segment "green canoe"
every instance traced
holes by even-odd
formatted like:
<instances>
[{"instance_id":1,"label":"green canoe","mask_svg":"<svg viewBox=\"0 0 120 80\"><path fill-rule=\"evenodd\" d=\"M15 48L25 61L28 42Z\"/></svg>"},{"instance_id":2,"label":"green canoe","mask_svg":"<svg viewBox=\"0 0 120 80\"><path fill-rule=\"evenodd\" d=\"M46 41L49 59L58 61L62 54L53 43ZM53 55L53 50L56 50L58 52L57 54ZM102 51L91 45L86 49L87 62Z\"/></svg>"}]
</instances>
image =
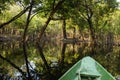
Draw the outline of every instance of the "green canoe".
<instances>
[{"instance_id":1,"label":"green canoe","mask_svg":"<svg viewBox=\"0 0 120 80\"><path fill-rule=\"evenodd\" d=\"M72 67L61 77L60 76L59 80L117 80L106 70L97 62L92 58L90 57L85 57L79 61Z\"/></svg>"}]
</instances>

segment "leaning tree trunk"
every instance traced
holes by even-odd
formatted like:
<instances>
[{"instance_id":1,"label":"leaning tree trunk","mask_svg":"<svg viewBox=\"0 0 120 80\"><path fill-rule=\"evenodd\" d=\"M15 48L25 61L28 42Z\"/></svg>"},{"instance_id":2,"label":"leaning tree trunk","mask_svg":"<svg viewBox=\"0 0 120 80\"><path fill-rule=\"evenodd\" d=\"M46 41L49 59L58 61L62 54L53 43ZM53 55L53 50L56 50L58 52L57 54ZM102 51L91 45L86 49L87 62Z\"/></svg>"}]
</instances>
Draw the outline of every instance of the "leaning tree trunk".
<instances>
[{"instance_id":1,"label":"leaning tree trunk","mask_svg":"<svg viewBox=\"0 0 120 80\"><path fill-rule=\"evenodd\" d=\"M53 11L51 11L49 16L46 22L45 21L45 25L41 28L41 32L39 33L37 38L37 42L39 42L43 35L49 23L52 19L57 10L59 9L62 4L65 0L60 0L56 6L55 5L54 9L51 10Z\"/></svg>"}]
</instances>

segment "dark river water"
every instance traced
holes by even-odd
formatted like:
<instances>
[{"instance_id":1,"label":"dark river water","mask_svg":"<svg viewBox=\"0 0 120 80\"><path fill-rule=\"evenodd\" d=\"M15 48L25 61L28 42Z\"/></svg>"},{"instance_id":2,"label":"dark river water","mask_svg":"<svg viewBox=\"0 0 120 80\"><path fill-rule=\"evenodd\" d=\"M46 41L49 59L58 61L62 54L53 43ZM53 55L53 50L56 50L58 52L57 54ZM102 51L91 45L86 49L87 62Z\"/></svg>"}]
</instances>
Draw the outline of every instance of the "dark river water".
<instances>
[{"instance_id":1,"label":"dark river water","mask_svg":"<svg viewBox=\"0 0 120 80\"><path fill-rule=\"evenodd\" d=\"M44 62L43 58L39 53L36 48L34 44L30 43L32 42L27 43L27 53L29 62L31 62L34 64L31 64L36 72L38 73L41 79L42 80L56 80L61 76L73 65L79 60L85 56L90 56L100 63L106 69L114 76L117 77L120 75L120 48L119 46L107 45L91 45L91 44L87 42L71 43L63 43L62 41L58 43L57 42L53 42L49 43L50 42L44 42L43 46L42 44L43 52L44 56L47 63ZM21 69L26 72L26 69L23 67L25 63L25 61L23 53L23 47L21 43L19 42L6 42L8 43L3 42L5 43L0 43L0 55L4 57L4 59L0 57L0 75L15 77L18 71L15 68L10 62L14 63L17 66ZM48 64L49 68L45 68Z\"/></svg>"}]
</instances>

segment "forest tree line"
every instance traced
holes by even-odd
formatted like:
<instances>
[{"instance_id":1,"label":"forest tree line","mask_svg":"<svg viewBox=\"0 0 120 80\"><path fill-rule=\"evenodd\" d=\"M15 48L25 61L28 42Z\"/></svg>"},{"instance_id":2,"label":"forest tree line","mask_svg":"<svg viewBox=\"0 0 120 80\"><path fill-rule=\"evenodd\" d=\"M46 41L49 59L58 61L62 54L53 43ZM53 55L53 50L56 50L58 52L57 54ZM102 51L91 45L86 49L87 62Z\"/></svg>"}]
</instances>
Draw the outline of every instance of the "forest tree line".
<instances>
[{"instance_id":1,"label":"forest tree line","mask_svg":"<svg viewBox=\"0 0 120 80\"><path fill-rule=\"evenodd\" d=\"M39 39L41 38L43 34L48 32L52 34L53 33L61 30L62 32L57 33L64 36L63 37L63 38L67 38L67 35L76 31L76 34L79 34L75 37L79 37L84 39L86 35L90 36L90 39L96 42L96 39L102 39L100 38L105 37L110 33L114 35L115 33L116 37L119 35L119 4L118 6L119 3L114 0L84 0L86 1L78 0L71 1L63 0L48 0L50 1L44 0L41 1L37 0L29 2L31 1L28 0L24 1L18 0L14 1L5 0L7 1L1 1L1 10L0 8L1 16L0 14L1 19L0 23L1 23L0 27L1 27L0 33L3 34L19 35L23 35L23 33L27 33L31 38L40 36L39 37ZM26 18L30 17L29 22L28 20L29 26L27 30L26 29L25 24L27 23ZM28 16L29 11L31 2L32 2L32 7L31 14ZM54 28L57 27L59 28ZM52 30L55 29L57 30ZM51 20L51 24L50 22ZM47 28L48 26L48 30Z\"/></svg>"},{"instance_id":2,"label":"forest tree line","mask_svg":"<svg viewBox=\"0 0 120 80\"><path fill-rule=\"evenodd\" d=\"M31 75L29 71L27 49L26 44L29 40L33 39L33 40L38 51L44 63L49 74L52 74L50 73L50 68L45 58L42 48L43 47L42 42L43 41L45 36L50 38L45 38L49 40L50 39L54 38L59 39L68 39L68 38L84 40L89 40L96 44L103 44L105 41L105 44L111 44L111 42L116 44L116 42L118 46L120 42L119 40L120 36L119 29L120 31L120 19L119 21L120 16L119 3L115 0L0 0L0 38L1 38L8 37L13 38L13 36L17 38L21 37L20 38L23 43L24 60L25 58L27 72L29 77L28 76L28 80L31 80ZM14 64L9 60L0 55L0 58L5 60L9 63L20 72L24 75L24 73L19 67Z\"/></svg>"}]
</instances>

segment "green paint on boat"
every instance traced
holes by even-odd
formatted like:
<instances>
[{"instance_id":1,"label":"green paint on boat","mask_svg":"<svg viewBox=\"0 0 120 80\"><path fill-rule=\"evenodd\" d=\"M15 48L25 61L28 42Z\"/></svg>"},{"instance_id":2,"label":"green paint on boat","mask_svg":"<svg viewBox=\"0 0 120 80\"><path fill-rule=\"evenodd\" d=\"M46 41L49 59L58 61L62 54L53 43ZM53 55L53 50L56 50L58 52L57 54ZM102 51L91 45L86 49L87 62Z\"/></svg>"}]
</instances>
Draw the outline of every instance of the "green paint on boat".
<instances>
[{"instance_id":1,"label":"green paint on boat","mask_svg":"<svg viewBox=\"0 0 120 80\"><path fill-rule=\"evenodd\" d=\"M90 57L85 57L79 61L68 70L63 76L58 79L60 80L117 80L105 69L96 61L92 58Z\"/></svg>"}]
</instances>

